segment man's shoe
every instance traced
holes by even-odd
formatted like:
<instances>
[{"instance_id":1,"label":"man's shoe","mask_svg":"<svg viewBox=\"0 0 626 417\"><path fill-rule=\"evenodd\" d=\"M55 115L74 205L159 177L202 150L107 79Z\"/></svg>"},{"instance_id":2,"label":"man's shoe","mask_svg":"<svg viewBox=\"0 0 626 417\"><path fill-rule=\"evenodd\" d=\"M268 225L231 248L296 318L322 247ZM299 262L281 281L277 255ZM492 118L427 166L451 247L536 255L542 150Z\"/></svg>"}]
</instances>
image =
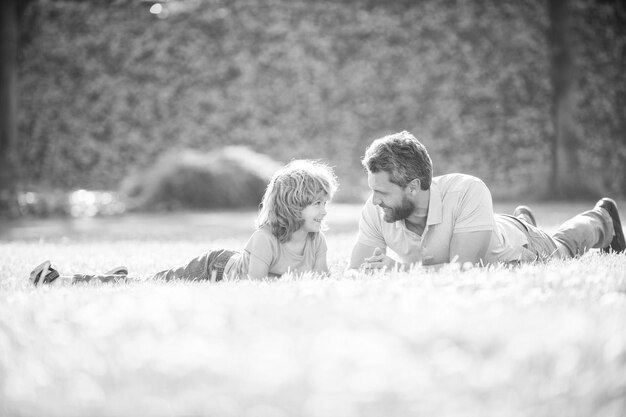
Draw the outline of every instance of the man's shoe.
<instances>
[{"instance_id":1,"label":"man's shoe","mask_svg":"<svg viewBox=\"0 0 626 417\"><path fill-rule=\"evenodd\" d=\"M124 266L119 266L115 268L114 268L109 271L105 272L104 276L105 275L118 275L127 276L128 274L128 268Z\"/></svg>"},{"instance_id":2,"label":"man's shoe","mask_svg":"<svg viewBox=\"0 0 626 417\"><path fill-rule=\"evenodd\" d=\"M50 261L46 261L36 267L30 274L30 281L36 286L44 284L49 284L59 278L59 274L56 270L51 267Z\"/></svg>"},{"instance_id":3,"label":"man's shoe","mask_svg":"<svg viewBox=\"0 0 626 417\"><path fill-rule=\"evenodd\" d=\"M536 227L537 226L535 218L530 208L524 205L521 205L516 207L512 215L518 218L519 218Z\"/></svg>"},{"instance_id":4,"label":"man's shoe","mask_svg":"<svg viewBox=\"0 0 626 417\"><path fill-rule=\"evenodd\" d=\"M602 208L608 212L613 222L614 232L613 238L609 246L600 249L603 252L609 252L612 250L617 253L625 252L626 248L626 239L625 239L618 211L615 201L609 198L603 198L596 203L596 208Z\"/></svg>"}]
</instances>

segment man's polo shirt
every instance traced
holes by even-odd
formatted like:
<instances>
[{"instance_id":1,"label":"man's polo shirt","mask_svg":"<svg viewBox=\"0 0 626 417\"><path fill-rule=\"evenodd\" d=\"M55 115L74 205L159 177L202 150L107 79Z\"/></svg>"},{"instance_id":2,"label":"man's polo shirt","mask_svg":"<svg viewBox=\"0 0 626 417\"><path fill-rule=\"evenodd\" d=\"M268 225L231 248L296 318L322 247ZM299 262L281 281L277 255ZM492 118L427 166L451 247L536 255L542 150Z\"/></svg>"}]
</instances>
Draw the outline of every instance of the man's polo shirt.
<instances>
[{"instance_id":1,"label":"man's polo shirt","mask_svg":"<svg viewBox=\"0 0 626 417\"><path fill-rule=\"evenodd\" d=\"M371 196L363 207L359 227L357 242L372 247L388 248L394 252L402 263L412 264L420 262L426 265L445 263L450 262L450 242L455 233L482 231L492 231L492 238L484 261L488 263L516 261L523 257L523 245L527 243L527 237L511 220L494 215L491 193L485 184L478 178L463 174L449 174L433 178L430 190L429 204L425 228L422 236L410 231L405 224L405 220L388 223L384 221L384 212L380 207L373 205Z\"/></svg>"}]
</instances>

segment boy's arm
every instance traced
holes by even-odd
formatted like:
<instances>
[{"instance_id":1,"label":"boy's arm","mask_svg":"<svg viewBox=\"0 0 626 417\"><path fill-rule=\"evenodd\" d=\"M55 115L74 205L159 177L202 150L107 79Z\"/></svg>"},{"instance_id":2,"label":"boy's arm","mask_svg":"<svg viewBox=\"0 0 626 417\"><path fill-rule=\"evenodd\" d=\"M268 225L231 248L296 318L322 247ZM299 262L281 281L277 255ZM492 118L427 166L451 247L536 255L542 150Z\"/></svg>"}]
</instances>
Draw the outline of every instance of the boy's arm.
<instances>
[{"instance_id":1,"label":"boy's arm","mask_svg":"<svg viewBox=\"0 0 626 417\"><path fill-rule=\"evenodd\" d=\"M317 245L317 249L315 253L315 261L313 269L313 272L317 272L329 275L329 270L327 262L327 253L328 251L326 239L324 234L320 232L317 237L318 238Z\"/></svg>"},{"instance_id":2,"label":"boy's arm","mask_svg":"<svg viewBox=\"0 0 626 417\"><path fill-rule=\"evenodd\" d=\"M251 254L249 260L248 274L248 278L253 279L260 280L268 276L269 270L269 266L255 256Z\"/></svg>"},{"instance_id":3,"label":"boy's arm","mask_svg":"<svg viewBox=\"0 0 626 417\"><path fill-rule=\"evenodd\" d=\"M270 238L267 234L260 231L256 231L249 240L244 250L249 253L248 278L259 280L266 278L269 273L269 267L272 261L274 252Z\"/></svg>"},{"instance_id":4,"label":"boy's arm","mask_svg":"<svg viewBox=\"0 0 626 417\"><path fill-rule=\"evenodd\" d=\"M322 273L327 274L329 273L329 269L327 263L327 259L325 255L317 258L315 263L313 272L318 272Z\"/></svg>"}]
</instances>

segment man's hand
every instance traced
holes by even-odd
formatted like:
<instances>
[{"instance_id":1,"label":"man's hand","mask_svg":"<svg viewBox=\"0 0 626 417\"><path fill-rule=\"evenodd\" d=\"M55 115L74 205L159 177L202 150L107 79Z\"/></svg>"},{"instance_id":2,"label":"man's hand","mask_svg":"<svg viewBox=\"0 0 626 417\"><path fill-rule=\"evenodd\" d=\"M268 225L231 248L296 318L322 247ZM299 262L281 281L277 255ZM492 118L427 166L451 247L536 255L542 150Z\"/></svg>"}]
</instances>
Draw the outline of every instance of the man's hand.
<instances>
[{"instance_id":1,"label":"man's hand","mask_svg":"<svg viewBox=\"0 0 626 417\"><path fill-rule=\"evenodd\" d=\"M379 247L375 248L372 256L364 259L364 262L361 266L362 269L370 270L377 269L391 270L397 263L391 258L385 255Z\"/></svg>"}]
</instances>

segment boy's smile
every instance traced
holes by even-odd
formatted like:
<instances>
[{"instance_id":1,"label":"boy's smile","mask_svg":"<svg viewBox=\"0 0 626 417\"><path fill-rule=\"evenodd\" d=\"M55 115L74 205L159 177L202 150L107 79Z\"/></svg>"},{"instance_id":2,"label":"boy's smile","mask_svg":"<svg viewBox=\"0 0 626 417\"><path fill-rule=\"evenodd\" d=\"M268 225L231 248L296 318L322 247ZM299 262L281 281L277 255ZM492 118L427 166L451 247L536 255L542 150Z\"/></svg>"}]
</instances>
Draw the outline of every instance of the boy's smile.
<instances>
[{"instance_id":1,"label":"boy's smile","mask_svg":"<svg viewBox=\"0 0 626 417\"><path fill-rule=\"evenodd\" d=\"M304 222L301 228L307 232L311 232L315 233L321 230L322 223L327 213L326 210L326 206L328 198L324 197L320 197L311 204L307 206L302 210L301 215Z\"/></svg>"}]
</instances>

